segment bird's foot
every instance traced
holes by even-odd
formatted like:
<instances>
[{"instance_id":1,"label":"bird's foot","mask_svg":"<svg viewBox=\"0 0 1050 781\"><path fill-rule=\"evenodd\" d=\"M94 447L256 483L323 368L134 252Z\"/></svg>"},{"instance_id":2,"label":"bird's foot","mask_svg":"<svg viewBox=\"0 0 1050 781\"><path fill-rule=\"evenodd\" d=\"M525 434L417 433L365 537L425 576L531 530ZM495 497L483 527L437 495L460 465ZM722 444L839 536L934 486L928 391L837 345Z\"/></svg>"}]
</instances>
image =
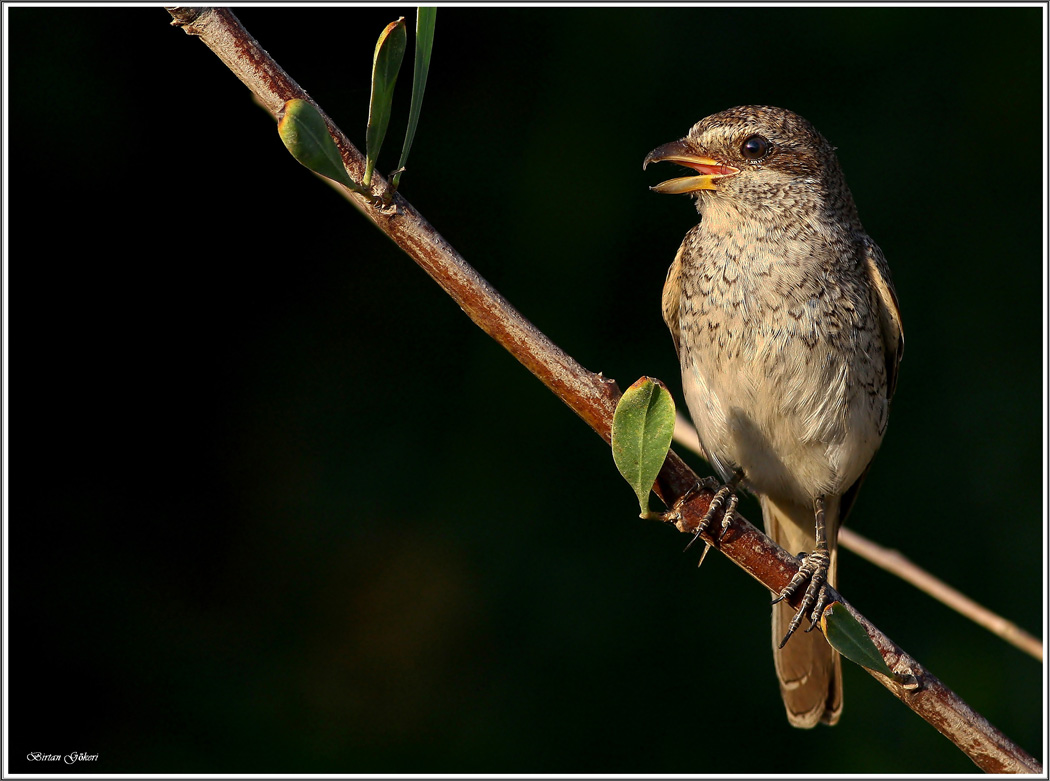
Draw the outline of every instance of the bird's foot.
<instances>
[{"instance_id":1,"label":"bird's foot","mask_svg":"<svg viewBox=\"0 0 1050 781\"><path fill-rule=\"evenodd\" d=\"M696 530L694 537L688 544L683 552L687 552L708 529L721 510L722 520L718 540L722 539L731 523L739 500L735 492L743 476L742 472L738 471L726 484L718 488ZM707 545L698 565L702 563L711 545Z\"/></svg>"},{"instance_id":2,"label":"bird's foot","mask_svg":"<svg viewBox=\"0 0 1050 781\"><path fill-rule=\"evenodd\" d=\"M808 555L804 554L802 565L788 584L773 601L774 605L796 593L804 582L809 582L801 603L790 624L786 634L778 647L783 648L793 634L798 628L808 612L811 625L806 631L812 631L823 612L829 598L827 590L828 572L831 559L826 545L822 546L818 545L817 549Z\"/></svg>"}]
</instances>

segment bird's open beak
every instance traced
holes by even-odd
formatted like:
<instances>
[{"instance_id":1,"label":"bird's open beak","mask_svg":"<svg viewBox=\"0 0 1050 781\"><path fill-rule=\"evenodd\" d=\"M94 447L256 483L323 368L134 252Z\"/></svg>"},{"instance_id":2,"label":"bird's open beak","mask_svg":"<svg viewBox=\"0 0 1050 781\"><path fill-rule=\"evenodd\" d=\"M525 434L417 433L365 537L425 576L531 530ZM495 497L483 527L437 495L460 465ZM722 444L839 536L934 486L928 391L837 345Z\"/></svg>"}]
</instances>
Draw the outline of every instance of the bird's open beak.
<instances>
[{"instance_id":1,"label":"bird's open beak","mask_svg":"<svg viewBox=\"0 0 1050 781\"><path fill-rule=\"evenodd\" d=\"M662 182L649 189L664 194L682 194L702 190L715 190L717 180L739 173L739 169L719 162L711 158L697 155L686 139L664 144L648 154L643 163L643 170L652 162L673 162L697 171L700 175L677 178Z\"/></svg>"}]
</instances>

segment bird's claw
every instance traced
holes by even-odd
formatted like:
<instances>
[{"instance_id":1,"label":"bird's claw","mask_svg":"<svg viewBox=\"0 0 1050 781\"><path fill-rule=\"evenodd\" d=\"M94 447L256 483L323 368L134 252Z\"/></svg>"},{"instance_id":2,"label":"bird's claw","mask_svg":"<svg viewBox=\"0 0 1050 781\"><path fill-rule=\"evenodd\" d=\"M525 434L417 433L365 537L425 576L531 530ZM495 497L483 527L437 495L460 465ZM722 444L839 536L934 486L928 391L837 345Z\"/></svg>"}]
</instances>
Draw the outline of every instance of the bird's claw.
<instances>
[{"instance_id":1,"label":"bird's claw","mask_svg":"<svg viewBox=\"0 0 1050 781\"><path fill-rule=\"evenodd\" d=\"M697 528L693 538L685 548L683 552L688 552L701 536L709 527L721 509L722 515L721 528L717 538L720 542L730 525L739 501L735 491L743 475L738 472L731 480L717 490ZM711 545L707 545L699 563L702 564ZM722 503L726 505L722 511ZM692 490L697 490L698 486Z\"/></svg>"},{"instance_id":2,"label":"bird's claw","mask_svg":"<svg viewBox=\"0 0 1050 781\"><path fill-rule=\"evenodd\" d=\"M811 624L806 633L813 630L829 599L827 588L828 570L831 560L829 551L825 548L818 547L818 549L803 557L802 565L788 584L773 601L774 605L791 596L808 580L809 584L798 608L779 647L783 648L793 634L798 629L808 612Z\"/></svg>"}]
</instances>

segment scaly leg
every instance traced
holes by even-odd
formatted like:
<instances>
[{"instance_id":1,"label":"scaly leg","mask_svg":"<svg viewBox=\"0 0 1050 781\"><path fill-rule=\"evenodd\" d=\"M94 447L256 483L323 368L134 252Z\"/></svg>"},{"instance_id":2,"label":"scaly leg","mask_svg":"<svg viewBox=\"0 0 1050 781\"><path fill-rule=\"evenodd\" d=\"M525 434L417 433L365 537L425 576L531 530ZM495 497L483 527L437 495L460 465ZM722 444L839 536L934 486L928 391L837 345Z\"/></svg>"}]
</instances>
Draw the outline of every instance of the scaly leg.
<instances>
[{"instance_id":1,"label":"scaly leg","mask_svg":"<svg viewBox=\"0 0 1050 781\"><path fill-rule=\"evenodd\" d=\"M804 597L788 628L786 635L779 645L781 649L800 625L807 612L810 612L811 627L805 631L811 631L822 613L828 599L826 586L831 559L826 534L824 496L815 499L815 550L803 558L802 565L789 583L771 603L776 604L795 593L805 581L809 581Z\"/></svg>"}]
</instances>

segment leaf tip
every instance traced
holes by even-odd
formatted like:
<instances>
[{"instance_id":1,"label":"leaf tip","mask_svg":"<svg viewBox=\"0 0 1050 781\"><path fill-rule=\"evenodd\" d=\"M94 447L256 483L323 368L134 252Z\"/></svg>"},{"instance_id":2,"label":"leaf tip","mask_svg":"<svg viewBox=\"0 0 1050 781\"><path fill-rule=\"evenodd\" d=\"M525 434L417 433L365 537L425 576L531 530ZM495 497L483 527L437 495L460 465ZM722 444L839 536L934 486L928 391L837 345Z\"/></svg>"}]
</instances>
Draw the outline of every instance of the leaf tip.
<instances>
[{"instance_id":1,"label":"leaf tip","mask_svg":"<svg viewBox=\"0 0 1050 781\"><path fill-rule=\"evenodd\" d=\"M866 630L841 603L836 601L827 606L820 617L821 630L829 643L845 657L862 666L889 677L894 676Z\"/></svg>"}]
</instances>

